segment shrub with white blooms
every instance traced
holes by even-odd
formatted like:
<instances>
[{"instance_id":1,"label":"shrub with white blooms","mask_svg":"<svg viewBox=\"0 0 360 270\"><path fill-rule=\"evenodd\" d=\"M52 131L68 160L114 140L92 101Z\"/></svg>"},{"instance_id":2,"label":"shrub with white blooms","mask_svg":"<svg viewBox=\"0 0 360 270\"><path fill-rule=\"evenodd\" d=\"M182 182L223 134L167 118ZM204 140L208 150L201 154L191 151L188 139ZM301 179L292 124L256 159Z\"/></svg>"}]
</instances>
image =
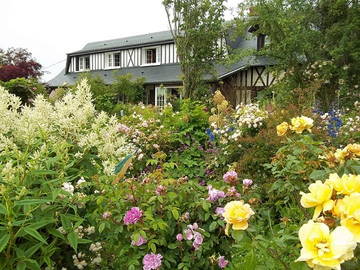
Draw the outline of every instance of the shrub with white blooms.
<instances>
[{"instance_id":1,"label":"shrub with white blooms","mask_svg":"<svg viewBox=\"0 0 360 270\"><path fill-rule=\"evenodd\" d=\"M48 158L50 153L63 154L63 158L74 157L80 159L86 154L94 155L98 162L92 162L102 168L107 175L112 173L116 164L128 154L133 154L136 150L135 146L128 142L128 138L125 134L117 132L119 123L115 116L110 116L103 112L98 113L92 103L90 88L86 80L82 80L74 92L70 92L53 105L42 94L36 97L32 106L22 106L19 98L0 87L0 142L0 157L4 157L3 161L12 156L22 157L25 153L33 158L27 161L28 168L37 169L47 169L44 160ZM10 159L2 169L2 174L5 178L15 171L19 172L25 168L16 168L16 163Z\"/></svg>"}]
</instances>

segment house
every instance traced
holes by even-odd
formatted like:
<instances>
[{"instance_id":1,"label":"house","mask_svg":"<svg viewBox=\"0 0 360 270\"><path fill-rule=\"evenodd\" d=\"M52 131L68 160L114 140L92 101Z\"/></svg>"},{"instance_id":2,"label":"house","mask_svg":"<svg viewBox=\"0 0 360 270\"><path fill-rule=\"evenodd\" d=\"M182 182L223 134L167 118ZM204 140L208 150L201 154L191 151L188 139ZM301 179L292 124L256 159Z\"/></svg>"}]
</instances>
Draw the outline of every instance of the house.
<instances>
[{"instance_id":1,"label":"house","mask_svg":"<svg viewBox=\"0 0 360 270\"><path fill-rule=\"evenodd\" d=\"M171 93L180 96L179 89L182 85L181 76L181 70L174 41L170 31L163 31L154 33L110 40L87 43L81 50L67 54L65 69L48 83L51 88L65 85L72 85L76 82L82 72L89 72L102 78L105 83L112 84L115 76L130 73L135 77L143 77L145 81L146 97L145 103L163 107ZM272 63L264 57L247 57L230 66L220 65L215 65L216 75L207 75L204 79L208 81L213 89L219 88L233 105L250 102L252 98L256 96L257 92L269 86L274 82L274 78L266 68ZM264 45L264 37L253 38L249 39L239 37L235 40L225 39L228 48L233 49L259 48Z\"/></svg>"}]
</instances>

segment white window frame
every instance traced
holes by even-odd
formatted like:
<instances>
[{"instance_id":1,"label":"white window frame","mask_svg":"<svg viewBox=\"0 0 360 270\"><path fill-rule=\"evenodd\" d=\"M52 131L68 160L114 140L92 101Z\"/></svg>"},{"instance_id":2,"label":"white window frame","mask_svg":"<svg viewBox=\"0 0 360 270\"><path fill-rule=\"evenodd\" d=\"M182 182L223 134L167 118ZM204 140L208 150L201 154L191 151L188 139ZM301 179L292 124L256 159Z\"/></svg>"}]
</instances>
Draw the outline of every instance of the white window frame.
<instances>
[{"instance_id":1,"label":"white window frame","mask_svg":"<svg viewBox=\"0 0 360 270\"><path fill-rule=\"evenodd\" d=\"M116 52L111 52L105 53L105 69L113 69L120 68L121 66L121 51L114 51ZM119 66L115 66L115 55L116 53L120 53L120 61ZM110 63L110 59L111 61L111 66Z\"/></svg>"},{"instance_id":2,"label":"white window frame","mask_svg":"<svg viewBox=\"0 0 360 270\"><path fill-rule=\"evenodd\" d=\"M161 63L161 46L153 46L151 47L146 47L142 48L142 62L141 66L149 66L160 65ZM156 62L154 63L146 63L147 57L146 53L148 49L149 50L151 49L156 49Z\"/></svg>"},{"instance_id":3,"label":"white window frame","mask_svg":"<svg viewBox=\"0 0 360 270\"><path fill-rule=\"evenodd\" d=\"M77 71L86 71L91 69L91 57L89 56L83 56L79 57L79 70ZM86 58L89 57L89 67L87 70L86 66L86 63L85 58Z\"/></svg>"},{"instance_id":4,"label":"white window frame","mask_svg":"<svg viewBox=\"0 0 360 270\"><path fill-rule=\"evenodd\" d=\"M167 101L170 89L179 89L183 86L170 86L164 87L165 86L161 87L155 87L155 106L158 107L162 109L168 104ZM164 99L163 104L158 104L158 97L159 89L165 89ZM179 91L180 99L182 99L181 91L180 93Z\"/></svg>"}]
</instances>

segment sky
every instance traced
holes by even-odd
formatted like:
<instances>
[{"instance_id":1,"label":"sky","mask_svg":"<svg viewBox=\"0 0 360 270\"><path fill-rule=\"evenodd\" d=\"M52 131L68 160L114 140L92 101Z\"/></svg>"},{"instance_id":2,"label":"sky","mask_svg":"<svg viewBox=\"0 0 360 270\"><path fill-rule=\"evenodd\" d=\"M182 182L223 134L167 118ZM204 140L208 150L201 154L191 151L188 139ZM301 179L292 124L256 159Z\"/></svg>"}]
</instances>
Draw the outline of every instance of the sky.
<instances>
[{"instance_id":1,"label":"sky","mask_svg":"<svg viewBox=\"0 0 360 270\"><path fill-rule=\"evenodd\" d=\"M89 42L112 39L166 30L169 28L166 14L161 0L44 0L1 0L0 48L19 47L28 49L42 66L44 71L43 81L47 81L56 76L65 66L66 54L80 49ZM227 7L234 9L241 0L227 0ZM234 11L226 13L226 18L230 19Z\"/></svg>"}]
</instances>

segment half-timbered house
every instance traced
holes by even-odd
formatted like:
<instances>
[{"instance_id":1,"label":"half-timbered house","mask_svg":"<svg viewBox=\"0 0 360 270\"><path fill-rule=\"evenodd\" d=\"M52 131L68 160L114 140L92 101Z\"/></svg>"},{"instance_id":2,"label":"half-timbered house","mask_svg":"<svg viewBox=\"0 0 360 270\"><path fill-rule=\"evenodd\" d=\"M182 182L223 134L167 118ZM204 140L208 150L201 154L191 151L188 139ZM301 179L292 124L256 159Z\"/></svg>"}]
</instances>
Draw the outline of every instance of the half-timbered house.
<instances>
[{"instance_id":1,"label":"half-timbered house","mask_svg":"<svg viewBox=\"0 0 360 270\"><path fill-rule=\"evenodd\" d=\"M182 85L181 78L181 70L175 44L170 31L165 31L118 39L87 43L81 50L67 54L65 69L48 83L51 87L75 84L82 72L88 72L102 78L105 83L110 84L114 81L115 76L131 73L134 78L141 77L145 79L146 98L145 103L160 106L166 105L169 94L179 94L179 89ZM247 57L230 66L216 65L216 74L205 78L213 88L220 88L226 97L235 105L250 102L257 92L272 84L274 79L267 70L267 66L271 65L270 61L263 57ZM263 37L253 38L239 38L235 40L225 39L227 46L231 49L261 48L264 44Z\"/></svg>"}]
</instances>

